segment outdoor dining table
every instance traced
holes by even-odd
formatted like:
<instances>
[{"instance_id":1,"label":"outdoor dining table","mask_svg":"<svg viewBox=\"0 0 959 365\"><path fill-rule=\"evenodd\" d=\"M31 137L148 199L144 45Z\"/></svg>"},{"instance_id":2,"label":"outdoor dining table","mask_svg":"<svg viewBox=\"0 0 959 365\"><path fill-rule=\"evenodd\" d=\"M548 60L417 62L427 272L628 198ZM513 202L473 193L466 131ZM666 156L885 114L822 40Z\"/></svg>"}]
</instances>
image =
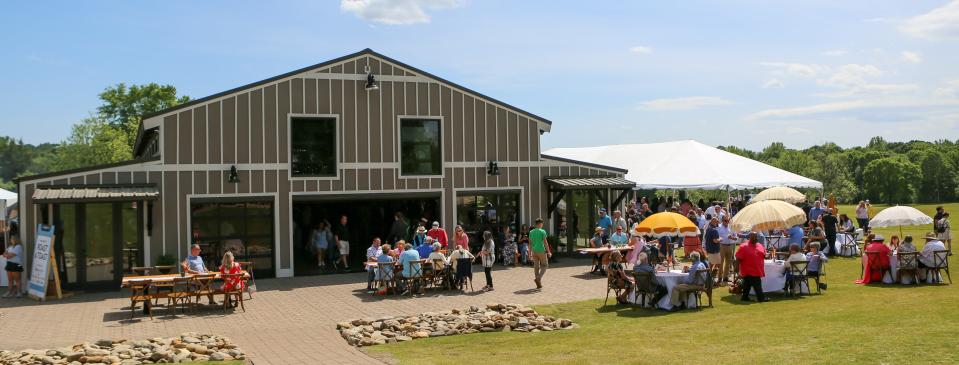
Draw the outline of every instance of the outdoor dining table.
<instances>
[{"instance_id":1,"label":"outdoor dining table","mask_svg":"<svg viewBox=\"0 0 959 365\"><path fill-rule=\"evenodd\" d=\"M174 274L163 274L139 276L123 276L121 280L121 287L128 287L130 284L138 281L151 280L153 284L163 284L172 283L176 277L192 277L197 275L195 274ZM207 274L215 274L214 279L218 280L222 277L220 272L210 272ZM247 275L247 271L241 271L242 274Z\"/></svg>"},{"instance_id":2,"label":"outdoor dining table","mask_svg":"<svg viewBox=\"0 0 959 365\"><path fill-rule=\"evenodd\" d=\"M882 282L888 284L898 283L903 284L913 284L916 279L914 275L910 273L903 275L897 279L896 276L899 265L898 255L896 251L894 251L890 257L890 269L888 273L884 274ZM933 275L926 275L925 282L928 283L934 283L936 279L941 281L941 277L933 279ZM862 262L864 268L868 261L868 255L862 255Z\"/></svg>"},{"instance_id":3,"label":"outdoor dining table","mask_svg":"<svg viewBox=\"0 0 959 365\"><path fill-rule=\"evenodd\" d=\"M657 283L667 289L667 294L659 300L656 304L660 309L668 310L672 309L671 298L674 288L684 280L689 275L676 268L672 270L664 271L657 271L654 277ZM694 294L690 294L686 299L687 308L695 308L695 304L696 302ZM629 301L635 303L637 299L634 291L630 296ZM650 296L645 299L648 301L652 299ZM648 303L640 303L644 305Z\"/></svg>"},{"instance_id":4,"label":"outdoor dining table","mask_svg":"<svg viewBox=\"0 0 959 365\"><path fill-rule=\"evenodd\" d=\"M576 250L581 253L588 254L604 254L609 253L615 250L616 251L624 252L633 250L633 246L614 246L612 247L586 248Z\"/></svg>"}]
</instances>

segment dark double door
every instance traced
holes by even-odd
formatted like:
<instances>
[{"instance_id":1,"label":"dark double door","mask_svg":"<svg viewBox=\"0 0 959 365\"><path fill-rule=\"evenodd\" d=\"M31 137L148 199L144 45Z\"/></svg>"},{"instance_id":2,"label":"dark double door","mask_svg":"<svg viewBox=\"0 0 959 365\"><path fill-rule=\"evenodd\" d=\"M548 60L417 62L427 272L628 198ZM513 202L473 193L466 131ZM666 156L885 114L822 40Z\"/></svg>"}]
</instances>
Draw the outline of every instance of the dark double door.
<instances>
[{"instance_id":1,"label":"dark double door","mask_svg":"<svg viewBox=\"0 0 959 365\"><path fill-rule=\"evenodd\" d=\"M100 202L96 203L83 203L55 204L54 209L54 219L56 239L55 244L56 255L59 274L64 287L83 290L116 289L123 275L131 273L132 267L143 266L143 218L138 207L143 203L135 202Z\"/></svg>"}]
</instances>

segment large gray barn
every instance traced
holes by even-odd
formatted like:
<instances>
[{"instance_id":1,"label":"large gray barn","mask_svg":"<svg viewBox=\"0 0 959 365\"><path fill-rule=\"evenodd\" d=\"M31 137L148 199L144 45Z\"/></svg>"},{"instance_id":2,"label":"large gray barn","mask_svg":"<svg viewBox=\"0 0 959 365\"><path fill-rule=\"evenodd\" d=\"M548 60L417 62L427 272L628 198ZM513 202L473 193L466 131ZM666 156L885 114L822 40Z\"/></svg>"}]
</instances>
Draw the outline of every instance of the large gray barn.
<instances>
[{"instance_id":1,"label":"large gray barn","mask_svg":"<svg viewBox=\"0 0 959 365\"><path fill-rule=\"evenodd\" d=\"M21 239L32 249L36 223L56 223L59 272L66 286L90 289L99 285L112 288L131 267L153 265L162 254L183 259L191 242L203 245L209 261L217 261L221 251L232 248L241 259L254 262L257 275L285 277L316 272L317 262L304 247L312 227L323 218L335 223L341 213L350 215L353 260L359 263L371 237L385 235L397 210L416 222L420 217L439 222L450 233L458 221L472 234L506 225L516 228L542 216L552 234L562 234L559 251L572 251L564 242L576 235L558 212L574 205L585 207L584 213L615 205L633 184L623 179L624 170L540 155L540 137L552 127L547 120L367 49L349 55L196 100L144 117L133 161L22 178L18 180L22 213ZM377 88L368 88L368 75L373 75Z\"/></svg>"}]
</instances>

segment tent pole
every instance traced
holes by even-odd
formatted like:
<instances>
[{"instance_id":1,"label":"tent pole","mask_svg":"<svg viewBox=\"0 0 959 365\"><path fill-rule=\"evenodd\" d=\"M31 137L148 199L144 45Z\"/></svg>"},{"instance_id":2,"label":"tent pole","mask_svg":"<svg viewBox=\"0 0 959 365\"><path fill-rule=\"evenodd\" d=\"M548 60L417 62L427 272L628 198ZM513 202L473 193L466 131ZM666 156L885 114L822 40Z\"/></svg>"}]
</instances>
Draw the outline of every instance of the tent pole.
<instances>
[{"instance_id":1,"label":"tent pole","mask_svg":"<svg viewBox=\"0 0 959 365\"><path fill-rule=\"evenodd\" d=\"M730 200L731 198L730 193L730 189L729 185L726 185L726 208L727 212L731 212L731 207Z\"/></svg>"}]
</instances>

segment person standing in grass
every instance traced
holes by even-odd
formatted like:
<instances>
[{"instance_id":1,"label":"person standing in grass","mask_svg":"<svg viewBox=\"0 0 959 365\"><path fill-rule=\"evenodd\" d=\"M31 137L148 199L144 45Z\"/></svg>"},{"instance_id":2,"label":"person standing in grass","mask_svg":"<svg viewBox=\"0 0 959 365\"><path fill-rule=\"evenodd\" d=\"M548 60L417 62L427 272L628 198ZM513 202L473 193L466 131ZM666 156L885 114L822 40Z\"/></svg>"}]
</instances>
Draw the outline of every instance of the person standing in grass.
<instances>
[{"instance_id":1,"label":"person standing in grass","mask_svg":"<svg viewBox=\"0 0 959 365\"><path fill-rule=\"evenodd\" d=\"M741 301L750 301L749 296L751 289L755 291L757 302L764 302L768 301L762 290L761 278L765 275L764 271L765 247L758 243L758 236L756 232L751 232L748 237L747 241L741 244L735 255L740 264L739 265L740 275L743 279L743 283Z\"/></svg>"},{"instance_id":2,"label":"person standing in grass","mask_svg":"<svg viewBox=\"0 0 959 365\"><path fill-rule=\"evenodd\" d=\"M949 221L949 212L944 212L941 219L936 222L937 230L937 236L939 240L946 244L946 248L949 252L949 255L952 255L951 244L951 225Z\"/></svg>"},{"instance_id":3,"label":"person standing in grass","mask_svg":"<svg viewBox=\"0 0 959 365\"><path fill-rule=\"evenodd\" d=\"M537 218L535 221L535 228L531 230L529 235L530 243L530 248L532 253L534 274L534 279L537 289L542 289L542 279L548 267L548 260L551 255L551 251L547 241L547 234L543 228L543 219Z\"/></svg>"}]
</instances>

